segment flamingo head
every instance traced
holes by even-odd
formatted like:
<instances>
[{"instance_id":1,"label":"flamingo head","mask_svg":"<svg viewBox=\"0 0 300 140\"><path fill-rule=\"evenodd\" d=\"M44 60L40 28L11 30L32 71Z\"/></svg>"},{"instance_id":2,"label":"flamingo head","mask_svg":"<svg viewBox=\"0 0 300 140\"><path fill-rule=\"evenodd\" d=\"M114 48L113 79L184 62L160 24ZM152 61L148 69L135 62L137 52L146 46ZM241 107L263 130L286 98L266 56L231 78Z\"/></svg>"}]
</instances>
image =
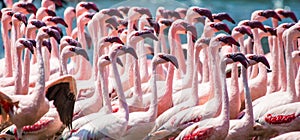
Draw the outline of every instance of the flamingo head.
<instances>
[{"instance_id":1,"label":"flamingo head","mask_svg":"<svg viewBox=\"0 0 300 140\"><path fill-rule=\"evenodd\" d=\"M294 12L292 11L281 9L277 9L274 11L276 11L278 15L282 18L290 18L295 22L297 22L298 21L296 16Z\"/></svg>"},{"instance_id":2,"label":"flamingo head","mask_svg":"<svg viewBox=\"0 0 300 140\"><path fill-rule=\"evenodd\" d=\"M266 18L267 19L271 17L278 20L279 21L281 21L281 19L277 13L273 10L264 10L262 11L261 11L257 13L258 15Z\"/></svg>"},{"instance_id":3,"label":"flamingo head","mask_svg":"<svg viewBox=\"0 0 300 140\"><path fill-rule=\"evenodd\" d=\"M10 20L11 22L11 18L14 14L14 12L12 11L5 11L1 14L2 18L1 16L1 21L6 21Z\"/></svg>"},{"instance_id":4,"label":"flamingo head","mask_svg":"<svg viewBox=\"0 0 300 140\"><path fill-rule=\"evenodd\" d=\"M103 42L114 43L118 43L124 45L124 44L119 37L115 36L113 37L111 37L107 36L109 37L104 37L104 38Z\"/></svg>"},{"instance_id":5,"label":"flamingo head","mask_svg":"<svg viewBox=\"0 0 300 140\"><path fill-rule=\"evenodd\" d=\"M158 41L158 38L154 35L154 31L150 29L151 30L136 31L132 32L130 38L129 37L130 41L134 42L138 42L143 39L148 38Z\"/></svg>"},{"instance_id":6,"label":"flamingo head","mask_svg":"<svg viewBox=\"0 0 300 140\"><path fill-rule=\"evenodd\" d=\"M247 57L249 61L249 64L252 65L256 64L260 62L264 64L269 70L270 68L270 66L268 61L265 56L261 55L251 54L247 54Z\"/></svg>"},{"instance_id":7,"label":"flamingo head","mask_svg":"<svg viewBox=\"0 0 300 140\"><path fill-rule=\"evenodd\" d=\"M154 30L156 34L156 36L158 36L160 31L160 27L159 23L155 21L151 18L146 18L150 26L153 27Z\"/></svg>"},{"instance_id":8,"label":"flamingo head","mask_svg":"<svg viewBox=\"0 0 300 140\"><path fill-rule=\"evenodd\" d=\"M152 18L152 15L149 9L147 8L142 7L138 7L134 10L137 12L141 15L145 15L149 18Z\"/></svg>"},{"instance_id":9,"label":"flamingo head","mask_svg":"<svg viewBox=\"0 0 300 140\"><path fill-rule=\"evenodd\" d=\"M27 25L27 18L24 14L17 12L15 13L14 13L13 17L14 17L25 24L26 27Z\"/></svg>"},{"instance_id":10,"label":"flamingo head","mask_svg":"<svg viewBox=\"0 0 300 140\"><path fill-rule=\"evenodd\" d=\"M120 12L120 11L115 8L112 8L108 9L104 9L100 11L104 14L106 14L110 16L116 16L122 18L123 18L123 16Z\"/></svg>"},{"instance_id":11,"label":"flamingo head","mask_svg":"<svg viewBox=\"0 0 300 140\"><path fill-rule=\"evenodd\" d=\"M161 26L166 26L167 27L172 25L173 21L168 19L161 18L158 22L160 25Z\"/></svg>"},{"instance_id":12,"label":"flamingo head","mask_svg":"<svg viewBox=\"0 0 300 140\"><path fill-rule=\"evenodd\" d=\"M112 28L113 29L118 30L119 22L118 22L116 17L112 17L108 19L104 22L108 23L108 25L107 26Z\"/></svg>"},{"instance_id":13,"label":"flamingo head","mask_svg":"<svg viewBox=\"0 0 300 140\"><path fill-rule=\"evenodd\" d=\"M52 37L55 38L56 41L59 42L61 38L61 35L59 31L53 28L49 27L48 28L46 27L42 27L41 29L45 34L40 33L42 34L40 35L47 35L45 36L41 36L46 38L48 37ZM39 33L38 34L39 36Z\"/></svg>"},{"instance_id":14,"label":"flamingo head","mask_svg":"<svg viewBox=\"0 0 300 140\"><path fill-rule=\"evenodd\" d=\"M179 14L182 20L186 15L187 11L187 9L185 8L176 8L175 10L178 14L179 12Z\"/></svg>"},{"instance_id":15,"label":"flamingo head","mask_svg":"<svg viewBox=\"0 0 300 140\"><path fill-rule=\"evenodd\" d=\"M73 46L69 46L69 48L68 48L70 52L74 53L76 55L80 55L86 59L88 62L89 60L89 58L87 53L85 49L79 47Z\"/></svg>"},{"instance_id":16,"label":"flamingo head","mask_svg":"<svg viewBox=\"0 0 300 140\"><path fill-rule=\"evenodd\" d=\"M278 29L267 26L265 26L265 28L267 31L268 32L272 35L277 36L277 30Z\"/></svg>"},{"instance_id":17,"label":"flamingo head","mask_svg":"<svg viewBox=\"0 0 300 140\"><path fill-rule=\"evenodd\" d=\"M256 28L258 28L264 31L264 32L268 32L267 31L264 27L264 26L260 21L256 20L252 20L250 21L246 21L241 24L247 26L248 26L253 29Z\"/></svg>"},{"instance_id":18,"label":"flamingo head","mask_svg":"<svg viewBox=\"0 0 300 140\"><path fill-rule=\"evenodd\" d=\"M34 47L33 49L34 46L31 41L27 40L24 38L20 38L15 42L17 42L16 47L21 49L25 48L29 49L32 54L34 53Z\"/></svg>"},{"instance_id":19,"label":"flamingo head","mask_svg":"<svg viewBox=\"0 0 300 140\"><path fill-rule=\"evenodd\" d=\"M224 45L228 44L226 45L232 45L241 46L239 44L232 36L228 35L220 35L216 37L216 40L221 42L225 44Z\"/></svg>"},{"instance_id":20,"label":"flamingo head","mask_svg":"<svg viewBox=\"0 0 300 140\"><path fill-rule=\"evenodd\" d=\"M87 10L91 10L90 9L95 11L98 12L99 12L99 10L96 4L92 2L81 2L77 4L76 9L79 9L77 8L82 7ZM77 13L77 10L76 11Z\"/></svg>"},{"instance_id":21,"label":"flamingo head","mask_svg":"<svg viewBox=\"0 0 300 140\"><path fill-rule=\"evenodd\" d=\"M56 13L52 10L46 8L45 11L46 12L48 16L56 16Z\"/></svg>"},{"instance_id":22,"label":"flamingo head","mask_svg":"<svg viewBox=\"0 0 300 140\"><path fill-rule=\"evenodd\" d=\"M125 6L121 6L117 8L118 10L126 15L127 15L130 8L131 7Z\"/></svg>"},{"instance_id":23,"label":"flamingo head","mask_svg":"<svg viewBox=\"0 0 300 140\"><path fill-rule=\"evenodd\" d=\"M247 26L239 26L233 29L233 30L243 35L247 34L247 35L251 37L249 38L253 38L253 33L252 33L250 28Z\"/></svg>"},{"instance_id":24,"label":"flamingo head","mask_svg":"<svg viewBox=\"0 0 300 140\"><path fill-rule=\"evenodd\" d=\"M68 27L67 23L65 22L63 18L56 16L55 17L51 17L47 18L47 21L52 22L56 24L60 24L66 27Z\"/></svg>"},{"instance_id":25,"label":"flamingo head","mask_svg":"<svg viewBox=\"0 0 300 140\"><path fill-rule=\"evenodd\" d=\"M55 30L59 32L61 38L62 36L63 38L63 33L61 28L57 26L51 26L50 28Z\"/></svg>"},{"instance_id":26,"label":"flamingo head","mask_svg":"<svg viewBox=\"0 0 300 140\"><path fill-rule=\"evenodd\" d=\"M201 16L205 16L206 17L211 21L213 22L214 21L211 11L209 9L205 8L195 7L196 6L192 7L189 9L188 8L187 15L189 15L189 11L191 10L196 13L197 13Z\"/></svg>"},{"instance_id":27,"label":"flamingo head","mask_svg":"<svg viewBox=\"0 0 300 140\"><path fill-rule=\"evenodd\" d=\"M31 26L34 26L36 28L40 28L46 26L46 24L42 21L34 19L33 19L31 20L30 20L27 28Z\"/></svg>"},{"instance_id":28,"label":"flamingo head","mask_svg":"<svg viewBox=\"0 0 300 140\"><path fill-rule=\"evenodd\" d=\"M209 23L211 28L218 30L216 31L221 31L222 30L229 34L231 34L231 31L227 25L228 24L226 24L222 22L213 22Z\"/></svg>"},{"instance_id":29,"label":"flamingo head","mask_svg":"<svg viewBox=\"0 0 300 140\"><path fill-rule=\"evenodd\" d=\"M213 14L212 15L214 20L218 20L221 21L226 20L234 24L236 23L233 19L228 13L224 12L221 13Z\"/></svg>"},{"instance_id":30,"label":"flamingo head","mask_svg":"<svg viewBox=\"0 0 300 140\"><path fill-rule=\"evenodd\" d=\"M186 22L182 22L181 24L182 24L186 31L187 32L191 32L192 34L192 41L195 43L197 39L197 31L195 26L190 24Z\"/></svg>"},{"instance_id":31,"label":"flamingo head","mask_svg":"<svg viewBox=\"0 0 300 140\"><path fill-rule=\"evenodd\" d=\"M225 59L226 63L227 64L235 62L239 62L246 68L248 67L249 63L249 62L245 56L243 55L245 54L239 53L231 53L233 54L229 54L225 55Z\"/></svg>"},{"instance_id":32,"label":"flamingo head","mask_svg":"<svg viewBox=\"0 0 300 140\"><path fill-rule=\"evenodd\" d=\"M197 39L197 40L194 45L196 49L196 50L200 50L200 47L202 49L203 48L207 48L209 45L211 38L201 38Z\"/></svg>"},{"instance_id":33,"label":"flamingo head","mask_svg":"<svg viewBox=\"0 0 300 140\"><path fill-rule=\"evenodd\" d=\"M135 49L132 47L127 46L118 44L114 44L111 48L110 53L109 51L109 56L111 60L112 60L118 56L128 53L134 57L136 59L138 59Z\"/></svg>"},{"instance_id":34,"label":"flamingo head","mask_svg":"<svg viewBox=\"0 0 300 140\"><path fill-rule=\"evenodd\" d=\"M179 65L178 67L178 62L175 56L168 54L160 53L156 55L155 55L153 59L152 58L152 63L154 67L154 68L159 64L165 63L167 62L171 62L178 70Z\"/></svg>"},{"instance_id":35,"label":"flamingo head","mask_svg":"<svg viewBox=\"0 0 300 140\"><path fill-rule=\"evenodd\" d=\"M21 12L25 14L27 14L31 13L36 14L37 10L36 6L32 3L22 2L18 2L14 4L12 9L14 10L12 11L16 11Z\"/></svg>"},{"instance_id":36,"label":"flamingo head","mask_svg":"<svg viewBox=\"0 0 300 140\"><path fill-rule=\"evenodd\" d=\"M101 66L103 67L108 65L111 64L111 60L109 56L107 55L103 55L99 57L98 62L98 67L102 67ZM123 67L123 63L122 62L118 57L116 61L117 63L118 64Z\"/></svg>"}]
</instances>

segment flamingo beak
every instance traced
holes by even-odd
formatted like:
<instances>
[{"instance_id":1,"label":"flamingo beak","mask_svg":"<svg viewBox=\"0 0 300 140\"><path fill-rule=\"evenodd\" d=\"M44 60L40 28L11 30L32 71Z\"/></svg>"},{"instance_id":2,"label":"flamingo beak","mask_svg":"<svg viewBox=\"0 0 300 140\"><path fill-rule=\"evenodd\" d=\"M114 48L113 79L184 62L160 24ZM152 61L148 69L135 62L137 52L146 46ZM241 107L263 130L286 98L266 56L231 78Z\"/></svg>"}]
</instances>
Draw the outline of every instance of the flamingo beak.
<instances>
[{"instance_id":1,"label":"flamingo beak","mask_svg":"<svg viewBox=\"0 0 300 140\"><path fill-rule=\"evenodd\" d=\"M84 16L87 18L92 19L95 14L96 13L90 13Z\"/></svg>"},{"instance_id":2,"label":"flamingo beak","mask_svg":"<svg viewBox=\"0 0 300 140\"><path fill-rule=\"evenodd\" d=\"M106 13L111 16L116 16L122 18L123 18L123 16L120 12L120 11L114 8L110 9L108 9L110 10Z\"/></svg>"},{"instance_id":3,"label":"flamingo beak","mask_svg":"<svg viewBox=\"0 0 300 140\"><path fill-rule=\"evenodd\" d=\"M31 24L38 28L40 28L44 26L45 26L47 25L43 22L38 20L33 20L35 21L31 21Z\"/></svg>"},{"instance_id":4,"label":"flamingo beak","mask_svg":"<svg viewBox=\"0 0 300 140\"><path fill-rule=\"evenodd\" d=\"M85 49L77 47L73 47L75 48L74 51L77 55L81 55L83 57L88 61L89 61L89 58L87 53Z\"/></svg>"},{"instance_id":5,"label":"flamingo beak","mask_svg":"<svg viewBox=\"0 0 300 140\"><path fill-rule=\"evenodd\" d=\"M124 45L124 44L120 38L118 37L111 37L111 39L110 37L108 41L111 43L115 43L113 42L118 43Z\"/></svg>"},{"instance_id":6,"label":"flamingo beak","mask_svg":"<svg viewBox=\"0 0 300 140\"><path fill-rule=\"evenodd\" d=\"M61 36L59 32L60 31L58 31L54 29L51 28L47 30L47 33L50 37L54 37L57 42L60 42Z\"/></svg>"},{"instance_id":7,"label":"flamingo beak","mask_svg":"<svg viewBox=\"0 0 300 140\"><path fill-rule=\"evenodd\" d=\"M51 54L52 48L50 41L44 40L42 43L42 45L46 47Z\"/></svg>"},{"instance_id":8,"label":"flamingo beak","mask_svg":"<svg viewBox=\"0 0 300 140\"><path fill-rule=\"evenodd\" d=\"M128 53L132 55L135 59L138 59L138 57L134 48L128 46L124 46L120 49L126 53Z\"/></svg>"},{"instance_id":9,"label":"flamingo beak","mask_svg":"<svg viewBox=\"0 0 300 140\"><path fill-rule=\"evenodd\" d=\"M26 27L27 25L27 18L24 14L18 13L16 13L14 14L17 19L21 21L25 24Z\"/></svg>"},{"instance_id":10,"label":"flamingo beak","mask_svg":"<svg viewBox=\"0 0 300 140\"><path fill-rule=\"evenodd\" d=\"M57 24L59 23L60 24L66 27L68 27L67 23L65 22L63 18L59 17L53 17L51 18L52 22L53 22Z\"/></svg>"},{"instance_id":11,"label":"flamingo beak","mask_svg":"<svg viewBox=\"0 0 300 140\"><path fill-rule=\"evenodd\" d=\"M236 23L228 13L223 12L223 13L214 14L212 15L214 19L220 20L221 21L226 20L234 24Z\"/></svg>"},{"instance_id":12,"label":"flamingo beak","mask_svg":"<svg viewBox=\"0 0 300 140\"><path fill-rule=\"evenodd\" d=\"M160 28L159 24L151 19L152 18L147 18L147 20L151 27L153 27L155 31L157 36L159 35Z\"/></svg>"},{"instance_id":13,"label":"flamingo beak","mask_svg":"<svg viewBox=\"0 0 300 140\"><path fill-rule=\"evenodd\" d=\"M24 47L29 49L32 54L34 54L34 50L32 42L28 40L24 41L21 43L25 46Z\"/></svg>"},{"instance_id":14,"label":"flamingo beak","mask_svg":"<svg viewBox=\"0 0 300 140\"><path fill-rule=\"evenodd\" d=\"M256 61L257 63L261 62L262 63L269 69L270 69L270 66L268 61L265 56L261 55L253 55L253 56L248 59L250 59Z\"/></svg>"},{"instance_id":15,"label":"flamingo beak","mask_svg":"<svg viewBox=\"0 0 300 140\"><path fill-rule=\"evenodd\" d=\"M51 26L50 28L55 30L59 32L61 38L62 37L63 37L62 29L59 27L55 26Z\"/></svg>"},{"instance_id":16,"label":"flamingo beak","mask_svg":"<svg viewBox=\"0 0 300 140\"><path fill-rule=\"evenodd\" d=\"M56 16L56 13L53 11L49 9L46 9L45 12L50 16Z\"/></svg>"},{"instance_id":17,"label":"flamingo beak","mask_svg":"<svg viewBox=\"0 0 300 140\"><path fill-rule=\"evenodd\" d=\"M158 41L158 38L154 35L152 31L154 30L150 31L152 30L147 30L149 31L142 32L141 35L140 33L141 37L145 38L149 38L154 40L157 41Z\"/></svg>"},{"instance_id":18,"label":"flamingo beak","mask_svg":"<svg viewBox=\"0 0 300 140\"><path fill-rule=\"evenodd\" d=\"M178 62L176 57L172 55L168 54L163 54L158 56L162 57L161 58L167 61L172 63L178 70L179 67Z\"/></svg>"},{"instance_id":19,"label":"flamingo beak","mask_svg":"<svg viewBox=\"0 0 300 140\"><path fill-rule=\"evenodd\" d=\"M229 35L221 37L220 36L219 41L221 41L225 43L225 44L232 45L240 46L238 42L231 36Z\"/></svg>"},{"instance_id":20,"label":"flamingo beak","mask_svg":"<svg viewBox=\"0 0 300 140\"><path fill-rule=\"evenodd\" d=\"M218 30L218 31L222 30L228 33L229 34L231 34L231 30L229 28L226 24L221 22L217 22L216 24L215 22L214 28Z\"/></svg>"},{"instance_id":21,"label":"flamingo beak","mask_svg":"<svg viewBox=\"0 0 300 140\"><path fill-rule=\"evenodd\" d=\"M266 28L268 32L272 35L277 36L277 32L276 28L272 28L268 27L269 28Z\"/></svg>"},{"instance_id":22,"label":"flamingo beak","mask_svg":"<svg viewBox=\"0 0 300 140\"><path fill-rule=\"evenodd\" d=\"M121 67L125 67L124 66L120 58L117 57L116 61L118 65L119 64Z\"/></svg>"},{"instance_id":23,"label":"flamingo beak","mask_svg":"<svg viewBox=\"0 0 300 140\"><path fill-rule=\"evenodd\" d=\"M116 18L114 17L107 19L105 22L109 24L116 30L118 30L119 23L118 22Z\"/></svg>"},{"instance_id":24,"label":"flamingo beak","mask_svg":"<svg viewBox=\"0 0 300 140\"><path fill-rule=\"evenodd\" d=\"M37 10L36 6L32 3L26 3L25 7L24 7L28 13L34 13L34 16L36 14Z\"/></svg>"},{"instance_id":25,"label":"flamingo beak","mask_svg":"<svg viewBox=\"0 0 300 140\"><path fill-rule=\"evenodd\" d=\"M96 4L92 2L87 2L84 6L84 8L88 9L87 10L91 9L97 12L99 12L99 10Z\"/></svg>"},{"instance_id":26,"label":"flamingo beak","mask_svg":"<svg viewBox=\"0 0 300 140\"><path fill-rule=\"evenodd\" d=\"M268 32L267 31L264 26L261 22L256 20L253 20L248 22L248 26L252 28L258 28L264 31L264 32Z\"/></svg>"},{"instance_id":27,"label":"flamingo beak","mask_svg":"<svg viewBox=\"0 0 300 140\"><path fill-rule=\"evenodd\" d=\"M243 55L245 54L239 53L235 53L230 55L232 60L235 62L239 61L246 69L248 67L249 63L248 59Z\"/></svg>"},{"instance_id":28,"label":"flamingo beak","mask_svg":"<svg viewBox=\"0 0 300 140\"><path fill-rule=\"evenodd\" d=\"M279 11L278 13L283 16L285 17L289 17L290 18L295 22L297 22L298 21L296 16L294 12L285 10L281 10L283 11Z\"/></svg>"},{"instance_id":29,"label":"flamingo beak","mask_svg":"<svg viewBox=\"0 0 300 140\"><path fill-rule=\"evenodd\" d=\"M173 22L174 21L168 20L162 20L161 23L167 26L171 26Z\"/></svg>"},{"instance_id":30,"label":"flamingo beak","mask_svg":"<svg viewBox=\"0 0 300 140\"><path fill-rule=\"evenodd\" d=\"M192 9L200 15L203 16L206 16L212 23L214 20L212 14L210 10L205 8L194 8L196 9Z\"/></svg>"},{"instance_id":31,"label":"flamingo beak","mask_svg":"<svg viewBox=\"0 0 300 140\"><path fill-rule=\"evenodd\" d=\"M152 15L148 8L139 8L135 10L141 14L144 14L148 16L148 18L152 18Z\"/></svg>"},{"instance_id":32,"label":"flamingo beak","mask_svg":"<svg viewBox=\"0 0 300 140\"><path fill-rule=\"evenodd\" d=\"M50 0L53 1L58 7L62 7L63 5L62 4L62 0Z\"/></svg>"},{"instance_id":33,"label":"flamingo beak","mask_svg":"<svg viewBox=\"0 0 300 140\"><path fill-rule=\"evenodd\" d=\"M277 19L279 21L281 21L281 19L277 13L273 10L266 10L262 12L262 16L264 16L266 18L270 18L271 17Z\"/></svg>"}]
</instances>

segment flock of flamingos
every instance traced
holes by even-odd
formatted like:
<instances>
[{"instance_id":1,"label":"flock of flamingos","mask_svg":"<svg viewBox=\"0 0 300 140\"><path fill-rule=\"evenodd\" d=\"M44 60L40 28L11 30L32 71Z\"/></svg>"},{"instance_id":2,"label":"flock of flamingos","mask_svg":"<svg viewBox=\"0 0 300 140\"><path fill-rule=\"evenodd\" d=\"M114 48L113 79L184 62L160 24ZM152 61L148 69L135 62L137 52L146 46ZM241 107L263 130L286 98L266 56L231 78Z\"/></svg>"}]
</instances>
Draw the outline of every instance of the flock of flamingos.
<instances>
[{"instance_id":1,"label":"flock of flamingos","mask_svg":"<svg viewBox=\"0 0 300 140\"><path fill-rule=\"evenodd\" d=\"M66 7L63 18L56 15L55 8L62 5L61 0L42 0L39 8L29 2L21 2L12 3L1 9L1 31L4 49L4 56L1 60L0 75L1 132L0 139L109 139L146 140L160 139L193 140L209 139L216 140L231 139L235 140L256 139L300 139L300 49L299 45L300 23L293 12L284 9L268 10L257 10L251 13L251 19L237 22L227 13L212 14L209 9L194 6L172 10L159 7L154 14L144 7L123 7L104 9L98 9L94 2L80 2L74 7ZM268 38L269 53L264 53L261 42L264 37ZM200 21L203 25L203 33L197 33L196 26ZM267 19L272 20L272 27L262 24ZM223 21L227 19L227 23L237 25L231 30ZM87 49L93 49L92 56L87 53ZM283 23L282 18L288 18L289 23ZM185 44L180 40L184 37L188 38ZM72 27L73 20L76 21L76 27Z\"/></svg>"}]
</instances>

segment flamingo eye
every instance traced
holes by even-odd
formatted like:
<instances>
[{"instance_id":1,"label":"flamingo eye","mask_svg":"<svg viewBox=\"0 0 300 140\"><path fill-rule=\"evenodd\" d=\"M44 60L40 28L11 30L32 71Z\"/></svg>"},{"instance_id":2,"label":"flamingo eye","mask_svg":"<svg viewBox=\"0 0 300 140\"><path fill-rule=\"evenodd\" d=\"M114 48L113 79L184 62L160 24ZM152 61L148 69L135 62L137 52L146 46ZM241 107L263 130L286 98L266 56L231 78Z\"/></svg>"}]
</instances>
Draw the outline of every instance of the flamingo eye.
<instances>
[{"instance_id":1,"label":"flamingo eye","mask_svg":"<svg viewBox=\"0 0 300 140\"><path fill-rule=\"evenodd\" d=\"M258 15L261 16L262 16L262 12L259 12Z\"/></svg>"},{"instance_id":2,"label":"flamingo eye","mask_svg":"<svg viewBox=\"0 0 300 140\"><path fill-rule=\"evenodd\" d=\"M249 59L253 59L253 56L249 56Z\"/></svg>"},{"instance_id":3,"label":"flamingo eye","mask_svg":"<svg viewBox=\"0 0 300 140\"><path fill-rule=\"evenodd\" d=\"M69 48L70 51L75 52L75 48Z\"/></svg>"},{"instance_id":4,"label":"flamingo eye","mask_svg":"<svg viewBox=\"0 0 300 140\"><path fill-rule=\"evenodd\" d=\"M137 32L136 31L135 36L139 36L139 32Z\"/></svg>"},{"instance_id":5,"label":"flamingo eye","mask_svg":"<svg viewBox=\"0 0 300 140\"><path fill-rule=\"evenodd\" d=\"M108 56L105 56L104 59L109 60L110 60Z\"/></svg>"},{"instance_id":6,"label":"flamingo eye","mask_svg":"<svg viewBox=\"0 0 300 140\"><path fill-rule=\"evenodd\" d=\"M210 24L210 27L214 27L214 24Z\"/></svg>"},{"instance_id":7,"label":"flamingo eye","mask_svg":"<svg viewBox=\"0 0 300 140\"><path fill-rule=\"evenodd\" d=\"M122 49L122 46L119 46L118 49Z\"/></svg>"},{"instance_id":8,"label":"flamingo eye","mask_svg":"<svg viewBox=\"0 0 300 140\"><path fill-rule=\"evenodd\" d=\"M232 56L229 54L227 54L226 57L229 58Z\"/></svg>"}]
</instances>

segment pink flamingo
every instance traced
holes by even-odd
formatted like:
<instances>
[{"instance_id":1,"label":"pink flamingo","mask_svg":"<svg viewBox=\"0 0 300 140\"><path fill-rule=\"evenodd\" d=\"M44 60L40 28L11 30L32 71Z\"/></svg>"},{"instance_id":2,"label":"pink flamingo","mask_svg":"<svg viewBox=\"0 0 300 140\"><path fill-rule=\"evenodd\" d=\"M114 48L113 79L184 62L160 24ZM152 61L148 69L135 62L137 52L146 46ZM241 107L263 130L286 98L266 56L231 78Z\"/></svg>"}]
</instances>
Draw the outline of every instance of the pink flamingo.
<instances>
[{"instance_id":1,"label":"pink flamingo","mask_svg":"<svg viewBox=\"0 0 300 140\"><path fill-rule=\"evenodd\" d=\"M64 12L64 19L68 26L66 30L66 34L69 36L71 36L72 30L73 28L72 27L73 19L75 18L76 14L75 8L73 7L67 7Z\"/></svg>"},{"instance_id":2,"label":"pink flamingo","mask_svg":"<svg viewBox=\"0 0 300 140\"><path fill-rule=\"evenodd\" d=\"M226 137L227 140L234 139L248 139L252 133L253 127L253 116L252 101L249 89L248 82L247 78L248 78L247 74L247 70L243 67L242 68L242 76L245 93L246 115L240 120L234 119L236 120L230 120L230 125L229 129L228 134ZM258 63L260 62L267 66L269 66L269 64L267 60L264 56L256 55L248 55L247 58L248 56L249 65L253 65Z\"/></svg>"},{"instance_id":3,"label":"pink flamingo","mask_svg":"<svg viewBox=\"0 0 300 140\"><path fill-rule=\"evenodd\" d=\"M74 137L85 139L90 138L94 139L109 138L120 139L125 132L126 132L129 118L129 115L128 106L126 102L121 83L121 80L117 69L116 60L117 56L127 52L131 54L137 58L136 54L133 48L117 45L115 46L113 46L113 47L109 53L109 57L112 62L114 77L115 77L115 81L118 86L116 86L117 93L119 98L119 109L117 113L112 113L104 115L93 120L81 127L76 132L72 133L71 138L76 138ZM99 124L100 125L93 125L95 124Z\"/></svg>"},{"instance_id":4,"label":"pink flamingo","mask_svg":"<svg viewBox=\"0 0 300 140\"><path fill-rule=\"evenodd\" d=\"M191 125L186 128L175 138L176 140L183 139L189 139L193 138L204 139L225 139L227 135L229 128L229 104L227 91L226 82L225 70L226 68L226 63L231 63L236 61L240 61L243 65L246 68L248 64L247 60L244 55L240 53L235 53L237 54L228 54L222 57L221 59L221 63L219 67L221 70L221 74L218 78L216 75L214 76L219 87L216 87L215 93L216 92L220 92L221 90L222 96L222 109L220 115L217 115L217 117L204 120ZM217 71L214 68L213 71Z\"/></svg>"}]
</instances>

